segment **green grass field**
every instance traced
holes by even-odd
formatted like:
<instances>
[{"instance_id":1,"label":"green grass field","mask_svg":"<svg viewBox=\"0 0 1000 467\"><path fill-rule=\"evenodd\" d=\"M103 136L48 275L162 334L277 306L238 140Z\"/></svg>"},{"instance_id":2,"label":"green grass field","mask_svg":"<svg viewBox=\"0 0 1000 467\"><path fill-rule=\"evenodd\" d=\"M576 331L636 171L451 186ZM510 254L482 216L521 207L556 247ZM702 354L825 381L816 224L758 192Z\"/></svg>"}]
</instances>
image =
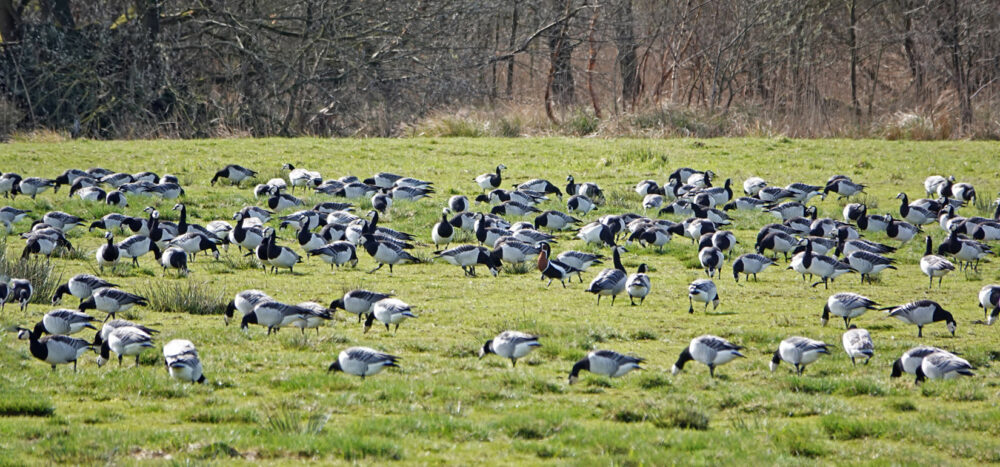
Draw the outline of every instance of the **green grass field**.
<instances>
[{"instance_id":1,"label":"green grass field","mask_svg":"<svg viewBox=\"0 0 1000 467\"><path fill-rule=\"evenodd\" d=\"M142 356L142 366L111 364L98 369L95 355L84 356L75 375L66 365L53 372L10 333L0 335L0 464L242 461L478 464L487 458L504 464L787 464L818 461L825 463L977 464L1000 461L1000 380L993 365L1000 354L998 328L975 323L983 318L976 293L985 284L1000 281L995 259L981 265L979 274L955 272L929 290L917 264L924 249L916 240L897 253L899 271L886 271L873 286L845 275L828 289L811 288L782 262L759 275L760 281L734 283L728 261L752 249L757 228L774 221L768 214L735 213L733 229L742 243L726 262L723 277L716 280L723 301L717 311L687 313L686 284L704 276L690 240L677 238L660 253L631 244L622 261L631 273L643 261L651 266L653 292L641 308L603 300L583 291L597 269L564 290L557 282L547 289L536 272L465 278L459 268L439 262L364 273L376 264L363 250L358 268L333 271L315 257L296 268L295 273L264 274L231 249L217 262L200 255L187 278L164 275L151 256L108 275L128 291L162 290L166 286L192 284L212 301L228 301L236 291L256 287L289 304L312 299L327 304L347 289L390 291L411 305L420 318L403 323L396 335L374 326L367 335L354 316L341 311L330 325L304 339L294 328L270 337L259 327L224 326L222 316L136 309L124 316L163 331L156 337L160 345L174 338L192 339L199 349L209 385L186 384L169 379L157 347ZM974 184L984 201L960 214L991 216L987 204L1000 187L996 162L1000 144L958 141L937 143L789 139L597 140L597 139L325 139L87 142L0 145L0 167L23 175L54 177L66 168L99 166L126 172L149 170L178 175L187 191L188 215L205 224L255 201L248 187L208 186L213 172L229 162L261 171L263 181L287 162L321 172L325 178L391 171L435 182L437 195L415 203L395 203L382 223L430 242L430 229L451 194L479 194L472 178L503 163L510 183L541 177L562 185L570 172L578 182L597 181L608 195L608 204L587 216L641 210L635 182L650 178L663 182L679 166L711 169L738 188L752 174L781 186L798 181L821 185L832 174L843 173L869 186L867 198L871 212L898 212L897 192L923 198L923 177L941 173ZM921 340L915 327L872 311L854 321L875 339L876 355L868 366L853 367L840 346L843 321L820 325L820 314L828 295L852 290L887 305L927 298L941 302L959 321L954 339L941 323L926 326ZM956 381L929 381L918 388L911 377L889 379L891 362L919 342L959 352L977 368L977 376ZM691 338L714 333L746 347L746 358L720 368L711 380L706 367L693 362L673 377L669 369ZM566 384L570 367L591 349L609 349L646 357L645 369L614 380L585 373L577 385ZM363 381L326 368L342 348L370 346L402 357L400 370L393 369ZM834 352L810 366L804 376L795 376L787 364L768 372L771 355L782 339L797 334L831 343ZM477 360L483 342L506 328L540 334L543 346L512 369L509 361L493 356ZM108 207L66 198L66 188L10 203L39 215L55 208L92 220L112 211ZM69 238L85 255L53 259L54 275L96 271L94 252L104 238L77 228ZM24 314L8 304L0 319L5 324L31 325L52 308L39 296ZM814 199L821 215L840 218L844 201ZM597 251L562 233L553 248ZM7 257L15 261L24 242L8 236ZM132 197L127 212L138 216L149 201ZM157 205L164 219L176 219L172 200ZM936 224L927 227L936 244L944 235ZM418 257L431 257L432 246L417 247ZM565 210L554 199L541 207ZM309 195L306 205L330 198ZM29 228L30 222L18 223L15 234ZM67 296L63 306L74 307L78 300Z\"/></svg>"}]
</instances>

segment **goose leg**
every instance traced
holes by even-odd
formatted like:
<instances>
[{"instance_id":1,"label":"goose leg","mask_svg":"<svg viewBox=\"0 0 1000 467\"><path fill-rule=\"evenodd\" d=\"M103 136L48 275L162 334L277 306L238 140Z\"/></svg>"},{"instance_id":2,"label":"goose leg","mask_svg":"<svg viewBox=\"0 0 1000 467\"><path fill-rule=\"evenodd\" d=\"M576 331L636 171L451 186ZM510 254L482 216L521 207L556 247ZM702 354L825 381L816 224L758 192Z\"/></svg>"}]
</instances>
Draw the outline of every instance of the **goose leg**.
<instances>
[{"instance_id":1,"label":"goose leg","mask_svg":"<svg viewBox=\"0 0 1000 467\"><path fill-rule=\"evenodd\" d=\"M384 265L383 263L379 263L379 265L375 268L367 272L370 274L371 274L382 268Z\"/></svg>"},{"instance_id":2,"label":"goose leg","mask_svg":"<svg viewBox=\"0 0 1000 467\"><path fill-rule=\"evenodd\" d=\"M710 371L710 375L713 379L714 377L714 364L710 364L709 367Z\"/></svg>"}]
</instances>

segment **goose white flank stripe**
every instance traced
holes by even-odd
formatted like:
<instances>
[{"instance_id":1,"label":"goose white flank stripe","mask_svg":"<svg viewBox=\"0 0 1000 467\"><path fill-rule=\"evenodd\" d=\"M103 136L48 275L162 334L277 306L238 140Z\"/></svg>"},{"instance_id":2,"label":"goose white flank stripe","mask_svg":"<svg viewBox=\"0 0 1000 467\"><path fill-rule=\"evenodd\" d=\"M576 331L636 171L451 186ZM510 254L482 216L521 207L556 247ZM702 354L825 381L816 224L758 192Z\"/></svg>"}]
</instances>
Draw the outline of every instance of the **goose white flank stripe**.
<instances>
[{"instance_id":1,"label":"goose white flank stripe","mask_svg":"<svg viewBox=\"0 0 1000 467\"><path fill-rule=\"evenodd\" d=\"M517 360L527 355L536 348L541 346L536 336L517 331L504 331L492 339L486 341L479 352L479 358L481 359L488 354L493 354L505 358L510 359L512 363L512 367L516 366Z\"/></svg>"},{"instance_id":2,"label":"goose white flank stripe","mask_svg":"<svg viewBox=\"0 0 1000 467\"><path fill-rule=\"evenodd\" d=\"M865 358L864 364L867 365L870 360L874 355L874 345L869 332L852 324L842 336L842 343L845 351L851 359L852 365L856 365L856 358Z\"/></svg>"},{"instance_id":3,"label":"goose white flank stripe","mask_svg":"<svg viewBox=\"0 0 1000 467\"><path fill-rule=\"evenodd\" d=\"M890 376L894 378L901 377L903 373L916 374L917 369L921 366L924 357L936 352L948 352L936 347L921 345L912 348L904 352L901 357L894 362Z\"/></svg>"},{"instance_id":4,"label":"goose white flank stripe","mask_svg":"<svg viewBox=\"0 0 1000 467\"><path fill-rule=\"evenodd\" d=\"M572 367L568 380L570 385L578 382L580 371L588 371L595 374L612 378L620 377L634 370L641 369L640 364L645 360L639 357L629 356L608 350L597 350L589 353Z\"/></svg>"},{"instance_id":5,"label":"goose white flank stripe","mask_svg":"<svg viewBox=\"0 0 1000 467\"><path fill-rule=\"evenodd\" d=\"M378 351L367 347L352 347L340 352L337 359L328 368L328 372L339 371L352 375L358 376L364 379L368 376L374 375L380 372L387 367L399 367L398 363L399 357L384 353Z\"/></svg>"},{"instance_id":6,"label":"goose white flank stripe","mask_svg":"<svg viewBox=\"0 0 1000 467\"><path fill-rule=\"evenodd\" d=\"M710 370L710 376L714 379L714 371L716 367L723 365L739 357L746 357L740 351L743 347L734 344L720 337L711 335L703 335L693 339L688 346L684 348L671 370L672 374L676 375L682 371L686 362L693 360L708 366Z\"/></svg>"},{"instance_id":7,"label":"goose white flank stripe","mask_svg":"<svg viewBox=\"0 0 1000 467\"><path fill-rule=\"evenodd\" d=\"M770 369L772 372L776 370L782 360L794 366L796 373L800 375L804 373L806 366L816 361L821 355L830 353L827 344L823 342L799 336L794 336L783 340L780 344L778 349L774 353L770 365Z\"/></svg>"}]
</instances>

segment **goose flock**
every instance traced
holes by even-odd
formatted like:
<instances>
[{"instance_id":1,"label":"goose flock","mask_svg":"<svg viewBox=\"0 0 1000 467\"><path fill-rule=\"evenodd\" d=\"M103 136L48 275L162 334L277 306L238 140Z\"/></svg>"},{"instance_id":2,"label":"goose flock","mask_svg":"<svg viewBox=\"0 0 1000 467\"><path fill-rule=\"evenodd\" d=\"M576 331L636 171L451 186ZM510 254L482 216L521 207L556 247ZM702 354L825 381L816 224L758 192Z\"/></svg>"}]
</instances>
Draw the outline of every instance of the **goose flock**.
<instances>
[{"instance_id":1,"label":"goose flock","mask_svg":"<svg viewBox=\"0 0 1000 467\"><path fill-rule=\"evenodd\" d=\"M642 307L650 296L683 297L683 290L665 292L656 288L656 271L643 262L632 272L623 265L624 256L640 257L673 244L675 252L689 249L678 237L686 237L693 246L687 254L706 275L688 285L689 313L695 313L694 302L716 309L723 300L717 283L728 265L736 283L789 268L809 281L805 287L827 289L845 274L858 274L863 285L905 267L892 256L914 239L923 236L924 251L918 266L932 288L957 269L978 272L982 261L994 254L989 242L1000 241L1000 205L992 218L959 216L959 212L978 200L974 186L938 175L928 177L923 187L930 198L913 200L900 191L898 211L870 215L868 204L849 201L865 192L867 185L836 174L824 184L793 183L774 187L758 176L745 179L740 197L729 178L716 187L714 171L681 168L670 173L665 184L643 179L634 185L643 213L615 212L602 186L567 175L564 190L541 177L511 184L503 164L466 182L467 195L452 195L427 230L414 235L385 225L384 215L400 203L433 202L434 182L383 172L363 180L351 175L325 180L320 172L284 163L280 170L285 175L248 188L261 205L244 205L229 218L199 224L189 217L185 191L176 176L151 173L121 173L101 168L67 170L51 179L7 173L0 174L0 193L11 199L23 194L33 199L70 184L69 196L119 209L134 203L149 204L141 218L115 211L95 220L60 211L36 212L7 206L0 209L0 221L12 235L26 219L35 219L19 236L26 242L21 257L43 256L56 259L74 248L66 234L77 227L104 232L93 263L100 276L124 263L136 266L149 254L163 273L189 277L194 262L219 261L222 254L246 256L267 274L296 274L295 267L312 256L336 268L358 266L360 250L376 265L369 273L407 274L422 269L421 263L438 260L462 268L465 277L478 278L477 267L484 268L497 280L517 280L504 274L506 264L536 269L547 289L556 279L566 289L577 279L583 291L596 296L596 306L615 307L618 295L627 294L630 305ZM120 287L112 278L78 273L56 289L50 304L58 307L67 293L78 299L77 309L57 308L47 312L35 323L12 328L27 342L32 356L52 366L74 364L87 352L96 352L98 366L130 356L138 366L141 354L157 346L157 330L116 317L119 312L150 305L148 299ZM418 309L391 293L357 289L332 298L328 306L312 301L286 304L257 289L237 292L223 313L226 326L240 313L240 330L261 325L269 336L285 327L319 331L340 309L356 316L366 335L377 323L393 334L410 318L420 327ZM888 307L855 292L836 292L823 303L820 324L826 326L832 315L844 319L843 350L854 365L870 363L880 337L856 325L870 309L917 327L917 339L923 338L924 327L943 322L950 336L956 336L956 316L935 301L917 297L911 302ZM973 365L950 350L922 345L910 349L891 365L890 376L914 375L916 381L972 376ZM718 367L749 354L743 346L716 335L706 334L691 339L671 368L677 376L690 360L703 364L714 378ZM798 375L833 350L833 345L803 336L790 336L768 351L771 372L786 361ZM568 368L570 385L585 371L614 379L649 364L641 357L604 349L592 351ZM400 365L401 357L365 346L344 348L327 369L364 378ZM205 382L199 352L190 340L174 339L161 347L168 375L182 381ZM511 329L483 343L478 358L493 354L515 363L542 345L540 336ZM233 163L218 170L210 180L211 189L226 194L261 173ZM23 313L35 295L30 281L9 277L0 283L0 311L7 302L17 303ZM777 222L764 224L754 239L739 239L730 229L734 209ZM985 285L976 298L988 326L1000 316L1000 285ZM846 201L842 219L819 218L816 199L823 203L831 193ZM162 220L153 198L174 202L177 222ZM308 210L295 190L343 199L320 202ZM560 240L580 239L590 251L552 251ZM936 223L946 234L935 250L931 232ZM878 243L863 237L880 232L897 245ZM565 205L566 212L539 207L554 198ZM591 267L611 262L582 287ZM90 341L70 336L88 330L96 331ZM754 251L733 258L740 243ZM284 228L294 232L289 242L277 236ZM86 313L89 309L106 314L103 322ZM433 255L415 253L430 245ZM356 214L356 205L372 207Z\"/></svg>"}]
</instances>

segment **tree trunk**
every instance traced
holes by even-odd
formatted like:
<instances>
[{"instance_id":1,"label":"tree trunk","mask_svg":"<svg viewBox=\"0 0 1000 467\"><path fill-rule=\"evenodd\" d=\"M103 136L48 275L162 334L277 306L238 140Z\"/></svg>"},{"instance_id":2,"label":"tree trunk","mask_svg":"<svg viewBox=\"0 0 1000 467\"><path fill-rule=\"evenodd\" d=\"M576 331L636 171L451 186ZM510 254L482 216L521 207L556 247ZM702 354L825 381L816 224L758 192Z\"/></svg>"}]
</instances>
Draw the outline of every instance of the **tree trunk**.
<instances>
[{"instance_id":1,"label":"tree trunk","mask_svg":"<svg viewBox=\"0 0 1000 467\"><path fill-rule=\"evenodd\" d=\"M950 52L952 81L959 99L962 130L968 129L973 122L970 90L968 85L966 72L962 57L963 53L961 44L962 36L960 24L958 0L945 1L946 9L944 20L939 19L939 34L945 46Z\"/></svg>"},{"instance_id":2,"label":"tree trunk","mask_svg":"<svg viewBox=\"0 0 1000 467\"><path fill-rule=\"evenodd\" d=\"M141 17L143 24L151 41L155 43L160 30L160 9L159 0L135 0L135 6L136 10Z\"/></svg>"},{"instance_id":3,"label":"tree trunk","mask_svg":"<svg viewBox=\"0 0 1000 467\"><path fill-rule=\"evenodd\" d=\"M20 21L17 12L14 7L13 0L0 0L0 42L6 42L17 41L20 36L19 31L20 27L19 23Z\"/></svg>"},{"instance_id":4,"label":"tree trunk","mask_svg":"<svg viewBox=\"0 0 1000 467\"><path fill-rule=\"evenodd\" d=\"M575 85L571 63L573 48L569 34L569 18L567 18L554 33L549 36L548 43L550 51L551 69L550 87L553 100L560 106L572 106L575 102L574 89ZM572 0L565 0L563 7L567 17L571 8ZM559 7L559 0L554 0L555 6Z\"/></svg>"},{"instance_id":5,"label":"tree trunk","mask_svg":"<svg viewBox=\"0 0 1000 467\"><path fill-rule=\"evenodd\" d=\"M641 77L638 72L637 49L634 32L634 20L632 0L622 0L619 8L617 17L614 23L615 33L615 41L618 49L617 59L622 86L622 98L625 106L632 108L636 106L641 86Z\"/></svg>"},{"instance_id":6,"label":"tree trunk","mask_svg":"<svg viewBox=\"0 0 1000 467\"><path fill-rule=\"evenodd\" d=\"M70 6L70 0L40 0L40 4L44 15L52 21L58 26L67 29L75 29L75 23Z\"/></svg>"},{"instance_id":7,"label":"tree trunk","mask_svg":"<svg viewBox=\"0 0 1000 467\"><path fill-rule=\"evenodd\" d=\"M852 108L856 118L860 123L861 110L859 105L857 89L857 70L858 60L856 30L857 23L856 12L856 0L850 0L848 5L849 13L848 46L850 50L850 83Z\"/></svg>"},{"instance_id":8,"label":"tree trunk","mask_svg":"<svg viewBox=\"0 0 1000 467\"><path fill-rule=\"evenodd\" d=\"M509 43L509 49L514 50L517 35L518 21L518 5L516 0L513 2L511 28ZM508 60L507 67L506 90L506 95L509 99L513 96L514 72L515 61L513 56Z\"/></svg>"},{"instance_id":9,"label":"tree trunk","mask_svg":"<svg viewBox=\"0 0 1000 467\"><path fill-rule=\"evenodd\" d=\"M924 99L924 76L923 65L917 53L914 38L913 23L910 1L904 1L901 5L903 12L902 16L903 20L903 31L904 35L903 46L910 71L913 85L916 91L916 95L918 99Z\"/></svg>"}]
</instances>

